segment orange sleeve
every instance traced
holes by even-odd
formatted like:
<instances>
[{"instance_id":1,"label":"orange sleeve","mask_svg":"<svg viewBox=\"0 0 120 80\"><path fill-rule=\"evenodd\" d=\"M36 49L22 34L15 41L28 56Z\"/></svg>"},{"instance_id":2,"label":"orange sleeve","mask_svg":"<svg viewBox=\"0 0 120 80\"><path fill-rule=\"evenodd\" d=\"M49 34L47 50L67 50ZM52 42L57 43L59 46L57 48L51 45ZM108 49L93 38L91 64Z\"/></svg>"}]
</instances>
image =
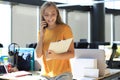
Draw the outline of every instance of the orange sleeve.
<instances>
[{"instance_id":1,"label":"orange sleeve","mask_svg":"<svg viewBox=\"0 0 120 80\"><path fill-rule=\"evenodd\" d=\"M64 30L64 39L73 38L73 34L71 28L68 26L66 26Z\"/></svg>"}]
</instances>

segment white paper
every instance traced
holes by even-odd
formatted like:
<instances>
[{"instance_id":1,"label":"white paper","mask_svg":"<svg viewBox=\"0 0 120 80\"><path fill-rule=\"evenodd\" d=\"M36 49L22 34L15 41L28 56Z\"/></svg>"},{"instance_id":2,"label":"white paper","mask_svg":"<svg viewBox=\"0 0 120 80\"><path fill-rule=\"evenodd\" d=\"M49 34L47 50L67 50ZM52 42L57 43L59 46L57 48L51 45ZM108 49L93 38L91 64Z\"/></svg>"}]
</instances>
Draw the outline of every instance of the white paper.
<instances>
[{"instance_id":1,"label":"white paper","mask_svg":"<svg viewBox=\"0 0 120 80\"><path fill-rule=\"evenodd\" d=\"M70 60L71 66L76 69L79 68L90 68L97 69L97 59L93 58L73 58L71 59ZM83 65L83 63L84 63L84 64Z\"/></svg>"},{"instance_id":2,"label":"white paper","mask_svg":"<svg viewBox=\"0 0 120 80\"><path fill-rule=\"evenodd\" d=\"M72 38L68 38L70 39L63 40L56 42L51 42L49 48L49 50L52 50L56 53L62 53L67 52L68 49L72 41Z\"/></svg>"},{"instance_id":3,"label":"white paper","mask_svg":"<svg viewBox=\"0 0 120 80\"><path fill-rule=\"evenodd\" d=\"M73 78L78 80L80 77L87 77L85 76L90 77L98 77L99 73L98 71L99 71L97 68L97 59L91 58L74 58L70 59L70 61L72 70Z\"/></svg>"}]
</instances>

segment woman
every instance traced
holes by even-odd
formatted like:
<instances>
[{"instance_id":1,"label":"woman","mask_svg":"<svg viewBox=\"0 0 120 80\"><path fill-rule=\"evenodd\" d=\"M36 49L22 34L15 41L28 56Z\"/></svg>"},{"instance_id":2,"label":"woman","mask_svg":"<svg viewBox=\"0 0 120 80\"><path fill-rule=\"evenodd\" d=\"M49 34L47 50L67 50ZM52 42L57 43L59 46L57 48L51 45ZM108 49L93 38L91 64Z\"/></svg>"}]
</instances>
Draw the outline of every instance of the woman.
<instances>
[{"instance_id":1,"label":"woman","mask_svg":"<svg viewBox=\"0 0 120 80\"><path fill-rule=\"evenodd\" d=\"M73 35L70 27L62 22L59 11L55 4L56 3L50 2L45 2L41 7L41 22L40 29L39 40L37 44L36 51L36 53L38 58L42 58L43 63L42 72L43 73L41 73L43 77L47 80L72 80L71 66L70 65L69 59L74 57L74 45L73 40L71 43L69 48L67 52L62 53L58 54L51 50L48 50L48 49L50 42L54 42L62 40L67 40L65 39L73 38Z\"/></svg>"}]
</instances>

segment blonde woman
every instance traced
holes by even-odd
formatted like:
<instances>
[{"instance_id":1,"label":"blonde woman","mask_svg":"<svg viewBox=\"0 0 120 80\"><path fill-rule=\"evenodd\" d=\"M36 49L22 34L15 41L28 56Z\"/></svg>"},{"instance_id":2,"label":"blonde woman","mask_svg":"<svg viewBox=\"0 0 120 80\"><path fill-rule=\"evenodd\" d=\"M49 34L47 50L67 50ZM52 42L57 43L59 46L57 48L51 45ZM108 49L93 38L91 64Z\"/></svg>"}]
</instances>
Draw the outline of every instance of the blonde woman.
<instances>
[{"instance_id":1,"label":"blonde woman","mask_svg":"<svg viewBox=\"0 0 120 80\"><path fill-rule=\"evenodd\" d=\"M41 22L40 29L39 40L37 44L36 51L36 53L38 58L42 58L43 64L42 64L43 66L41 75L46 79L43 80L72 80L71 66L70 65L69 59L74 57L74 44L72 40L72 43L70 45L70 46L67 52L58 54L51 50L48 50L48 49L50 42L55 42L61 40L65 40L71 38L73 38L73 36L71 28L66 24L62 22L60 14L58 8L57 8L55 3L53 2L45 2L41 7Z\"/></svg>"}]
</instances>

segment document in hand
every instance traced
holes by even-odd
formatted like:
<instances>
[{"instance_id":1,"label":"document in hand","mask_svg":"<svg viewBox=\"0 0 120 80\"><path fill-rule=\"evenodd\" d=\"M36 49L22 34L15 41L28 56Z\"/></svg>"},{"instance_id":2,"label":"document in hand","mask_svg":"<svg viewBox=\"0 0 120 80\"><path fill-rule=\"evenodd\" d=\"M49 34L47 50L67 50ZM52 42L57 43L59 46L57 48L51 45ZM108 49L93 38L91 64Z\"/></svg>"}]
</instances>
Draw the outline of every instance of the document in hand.
<instances>
[{"instance_id":1,"label":"document in hand","mask_svg":"<svg viewBox=\"0 0 120 80\"><path fill-rule=\"evenodd\" d=\"M49 46L49 50L52 50L56 53L62 53L67 52L68 49L73 39L74 38L70 38L68 39L55 42L51 42Z\"/></svg>"}]
</instances>

